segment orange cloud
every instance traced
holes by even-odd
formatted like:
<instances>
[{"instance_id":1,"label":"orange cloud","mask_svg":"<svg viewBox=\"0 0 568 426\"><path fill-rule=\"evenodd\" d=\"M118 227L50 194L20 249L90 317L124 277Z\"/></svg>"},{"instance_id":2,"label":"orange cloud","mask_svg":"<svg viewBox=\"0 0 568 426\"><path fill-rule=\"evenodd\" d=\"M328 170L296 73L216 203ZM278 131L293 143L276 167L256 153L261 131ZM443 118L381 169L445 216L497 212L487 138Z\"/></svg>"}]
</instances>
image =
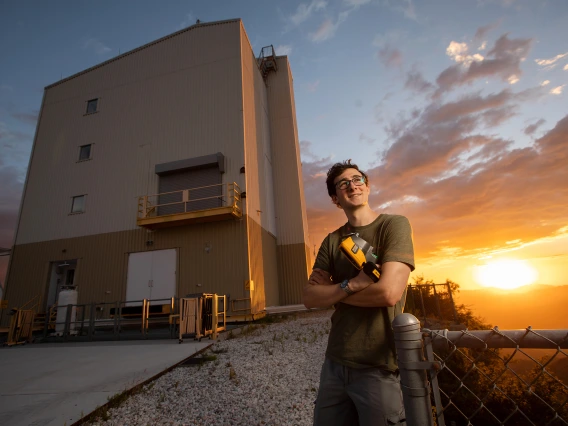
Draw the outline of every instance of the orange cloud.
<instances>
[{"instance_id":1,"label":"orange cloud","mask_svg":"<svg viewBox=\"0 0 568 426\"><path fill-rule=\"evenodd\" d=\"M511 39L505 34L496 41L494 47L489 51L484 59L479 61L471 61L465 68L462 63L454 65L447 68L439 74L436 81L439 86L435 96L439 96L445 92L455 87L468 84L478 79L496 77L504 81L510 82L513 75L517 82L522 74L520 66L521 62L526 58L532 46L532 39Z\"/></svg>"}]
</instances>

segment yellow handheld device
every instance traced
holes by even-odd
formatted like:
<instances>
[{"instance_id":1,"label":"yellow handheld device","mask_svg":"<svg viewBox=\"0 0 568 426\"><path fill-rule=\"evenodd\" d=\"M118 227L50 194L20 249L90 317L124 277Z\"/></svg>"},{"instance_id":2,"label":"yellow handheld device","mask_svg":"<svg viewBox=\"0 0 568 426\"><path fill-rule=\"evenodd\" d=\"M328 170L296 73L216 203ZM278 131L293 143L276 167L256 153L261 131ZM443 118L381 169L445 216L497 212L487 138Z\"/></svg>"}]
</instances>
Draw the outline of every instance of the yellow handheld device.
<instances>
[{"instance_id":1,"label":"yellow handheld device","mask_svg":"<svg viewBox=\"0 0 568 426\"><path fill-rule=\"evenodd\" d=\"M380 279L380 272L376 264L376 256L373 252L373 247L368 243L356 234L350 235L342 241L339 247L341 251L358 270L364 269L363 270L375 283Z\"/></svg>"}]
</instances>

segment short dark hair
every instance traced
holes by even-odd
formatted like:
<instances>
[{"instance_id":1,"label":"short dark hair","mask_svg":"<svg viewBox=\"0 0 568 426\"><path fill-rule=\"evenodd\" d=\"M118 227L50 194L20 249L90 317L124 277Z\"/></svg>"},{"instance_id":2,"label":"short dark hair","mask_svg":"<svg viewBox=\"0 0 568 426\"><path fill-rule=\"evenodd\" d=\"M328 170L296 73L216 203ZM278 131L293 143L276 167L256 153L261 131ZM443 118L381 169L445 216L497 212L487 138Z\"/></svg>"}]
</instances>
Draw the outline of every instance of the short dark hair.
<instances>
[{"instance_id":1,"label":"short dark hair","mask_svg":"<svg viewBox=\"0 0 568 426\"><path fill-rule=\"evenodd\" d=\"M328 193L330 197L336 194L336 187L334 183L335 178L342 174L346 169L355 169L360 172L365 179L365 184L368 185L368 176L355 164L351 163L350 159L340 163L336 163L328 170L327 175L326 182Z\"/></svg>"}]
</instances>

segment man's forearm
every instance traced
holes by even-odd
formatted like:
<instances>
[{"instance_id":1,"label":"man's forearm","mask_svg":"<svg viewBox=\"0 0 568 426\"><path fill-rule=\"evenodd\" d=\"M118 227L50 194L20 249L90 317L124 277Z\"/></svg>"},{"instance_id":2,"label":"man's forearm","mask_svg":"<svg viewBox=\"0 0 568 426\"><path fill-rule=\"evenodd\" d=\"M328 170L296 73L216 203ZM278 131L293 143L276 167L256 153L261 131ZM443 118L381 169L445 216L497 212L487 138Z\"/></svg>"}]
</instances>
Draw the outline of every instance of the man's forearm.
<instances>
[{"instance_id":1,"label":"man's forearm","mask_svg":"<svg viewBox=\"0 0 568 426\"><path fill-rule=\"evenodd\" d=\"M385 307L394 306L401 298L407 283L410 271L407 265L397 262L388 262L383 265L383 271L378 282L372 284L360 291L342 300L343 303L361 307Z\"/></svg>"},{"instance_id":2,"label":"man's forearm","mask_svg":"<svg viewBox=\"0 0 568 426\"><path fill-rule=\"evenodd\" d=\"M340 288L339 284L323 285L306 284L303 291L303 299L304 305L308 308L326 308L334 304L344 300L347 296L346 292Z\"/></svg>"},{"instance_id":3,"label":"man's forearm","mask_svg":"<svg viewBox=\"0 0 568 426\"><path fill-rule=\"evenodd\" d=\"M350 305L362 307L382 307L395 306L392 303L393 298L389 293L385 291L384 285L380 279L377 283L373 283L363 290L347 297L342 302ZM396 301L400 300L400 298Z\"/></svg>"}]
</instances>

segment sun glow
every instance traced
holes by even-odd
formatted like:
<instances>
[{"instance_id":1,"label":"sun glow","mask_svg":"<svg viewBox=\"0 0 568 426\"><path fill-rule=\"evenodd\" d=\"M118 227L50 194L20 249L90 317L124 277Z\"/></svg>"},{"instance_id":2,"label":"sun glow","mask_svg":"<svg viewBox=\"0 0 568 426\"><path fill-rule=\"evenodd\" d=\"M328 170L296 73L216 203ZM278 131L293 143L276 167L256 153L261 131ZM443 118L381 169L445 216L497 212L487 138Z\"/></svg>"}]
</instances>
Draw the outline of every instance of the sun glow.
<instances>
[{"instance_id":1,"label":"sun glow","mask_svg":"<svg viewBox=\"0 0 568 426\"><path fill-rule=\"evenodd\" d=\"M538 276L538 272L525 261L517 260L497 260L475 267L475 278L478 283L485 287L494 287L502 289L512 289L531 284L537 280Z\"/></svg>"}]
</instances>

